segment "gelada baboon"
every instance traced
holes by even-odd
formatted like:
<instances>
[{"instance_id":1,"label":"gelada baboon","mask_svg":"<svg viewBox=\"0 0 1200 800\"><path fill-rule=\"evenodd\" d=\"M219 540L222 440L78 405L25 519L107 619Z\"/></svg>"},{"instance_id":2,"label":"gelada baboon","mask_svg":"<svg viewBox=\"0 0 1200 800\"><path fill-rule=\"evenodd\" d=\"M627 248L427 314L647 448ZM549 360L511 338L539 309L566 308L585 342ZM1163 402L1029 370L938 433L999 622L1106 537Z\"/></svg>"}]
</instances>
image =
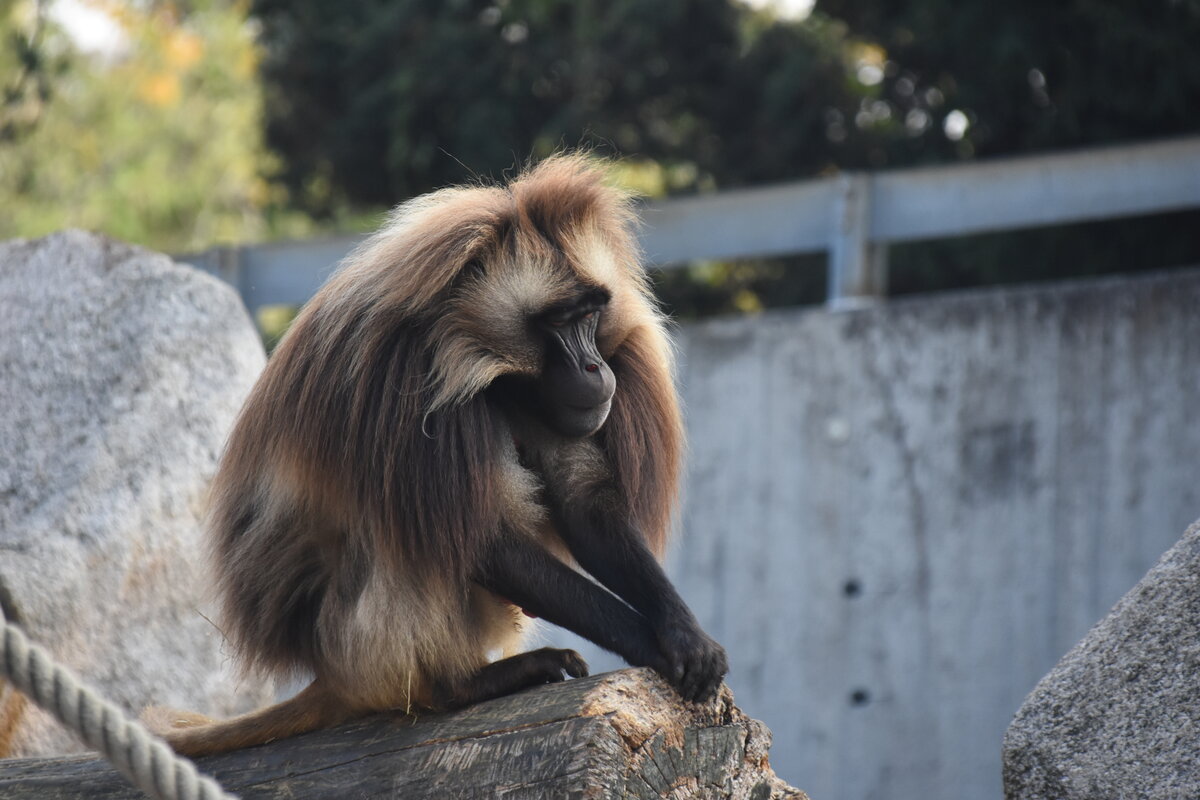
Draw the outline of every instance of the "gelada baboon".
<instances>
[{"instance_id":1,"label":"gelada baboon","mask_svg":"<svg viewBox=\"0 0 1200 800\"><path fill-rule=\"evenodd\" d=\"M636 251L629 198L605 183L603 171L582 156L552 157L502 187L450 188L401 205L383 228L361 246L305 307L276 350L236 424L214 484L211 529L227 634L246 666L277 674L311 674L314 682L290 701L218 723L169 713L150 716L156 728L178 726L167 735L176 750L195 755L237 748L326 726L376 710L456 707L542 683L586 675L587 666L575 651L545 648L521 653L522 634L532 614L568 629L636 664L655 668L689 701L714 696L727 668L725 653L700 627L659 566L676 497L683 441L670 346Z\"/></svg>"}]
</instances>

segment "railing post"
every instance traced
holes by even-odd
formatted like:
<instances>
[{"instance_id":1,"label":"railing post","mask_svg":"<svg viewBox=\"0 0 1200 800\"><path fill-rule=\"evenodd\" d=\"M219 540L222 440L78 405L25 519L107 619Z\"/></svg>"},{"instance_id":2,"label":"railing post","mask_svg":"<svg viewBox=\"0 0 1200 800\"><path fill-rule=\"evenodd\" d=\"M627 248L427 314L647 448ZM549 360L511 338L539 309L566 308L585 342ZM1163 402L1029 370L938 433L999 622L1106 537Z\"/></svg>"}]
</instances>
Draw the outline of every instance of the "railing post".
<instances>
[{"instance_id":1,"label":"railing post","mask_svg":"<svg viewBox=\"0 0 1200 800\"><path fill-rule=\"evenodd\" d=\"M829 267L827 301L828 306L835 309L857 306L881 298L885 295L887 281L886 244L871 242L870 235L873 178L867 173L846 173L839 177L833 212L833 227L829 252Z\"/></svg>"},{"instance_id":2,"label":"railing post","mask_svg":"<svg viewBox=\"0 0 1200 800\"><path fill-rule=\"evenodd\" d=\"M243 277L244 246L214 245L202 251L190 253L181 253L171 254L172 258L183 263L187 263L212 275L232 286L245 301L245 288L242 283Z\"/></svg>"},{"instance_id":3,"label":"railing post","mask_svg":"<svg viewBox=\"0 0 1200 800\"><path fill-rule=\"evenodd\" d=\"M243 297L245 296L244 288L241 283L242 275L242 267L241 247L235 246L219 246L212 249L217 275L236 288Z\"/></svg>"}]
</instances>

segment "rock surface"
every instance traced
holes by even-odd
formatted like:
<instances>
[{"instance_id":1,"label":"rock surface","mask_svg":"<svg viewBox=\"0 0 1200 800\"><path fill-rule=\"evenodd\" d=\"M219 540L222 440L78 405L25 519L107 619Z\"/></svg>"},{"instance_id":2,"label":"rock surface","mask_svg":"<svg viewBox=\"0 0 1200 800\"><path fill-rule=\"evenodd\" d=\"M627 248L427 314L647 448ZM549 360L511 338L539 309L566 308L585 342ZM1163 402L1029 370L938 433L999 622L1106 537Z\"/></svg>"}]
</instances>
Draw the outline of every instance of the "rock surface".
<instances>
[{"instance_id":1,"label":"rock surface","mask_svg":"<svg viewBox=\"0 0 1200 800\"><path fill-rule=\"evenodd\" d=\"M1135 798L1170 800L1200 797L1200 575L1200 525L1199 521L1073 650L1069 652L1029 695L1007 732L1004 744L1004 789L1008 800Z\"/></svg>"},{"instance_id":2,"label":"rock surface","mask_svg":"<svg viewBox=\"0 0 1200 800\"><path fill-rule=\"evenodd\" d=\"M0 243L0 587L6 613L15 614L29 635L113 701L134 712L149 702L225 715L270 701L266 686L234 677L207 607L201 521L204 495L228 429L265 360L257 334L234 290L213 278L158 254L75 230L39 239ZM75 751L81 746L40 711L0 685L0 734L7 728L10 756Z\"/></svg>"}]
</instances>

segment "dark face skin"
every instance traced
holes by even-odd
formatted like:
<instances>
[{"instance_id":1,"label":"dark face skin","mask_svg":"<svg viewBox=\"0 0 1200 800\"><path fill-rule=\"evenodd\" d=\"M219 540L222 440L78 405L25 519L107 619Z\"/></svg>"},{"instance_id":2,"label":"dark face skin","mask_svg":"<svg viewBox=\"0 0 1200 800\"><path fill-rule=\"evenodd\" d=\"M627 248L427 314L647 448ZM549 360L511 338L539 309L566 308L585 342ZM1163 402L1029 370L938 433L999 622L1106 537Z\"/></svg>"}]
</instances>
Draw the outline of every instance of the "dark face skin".
<instances>
[{"instance_id":1,"label":"dark face skin","mask_svg":"<svg viewBox=\"0 0 1200 800\"><path fill-rule=\"evenodd\" d=\"M654 557L613 475L597 479L610 464L604 454L595 452L597 470L561 469L560 454L584 451L539 430L542 425L568 440L587 437L599 430L609 415L616 386L615 377L599 353L595 340L609 297L598 289L529 317L529 332L542 345L543 359L539 375L515 374L498 378L489 389L490 398L509 415L519 459L541 478L542 500L557 533L579 566L592 578L585 577L529 537L506 529L489 549L474 578L480 585L536 616L563 627L625 658L632 665L653 667L688 701L707 701L717 693L729 664L724 649L705 633ZM441 698L443 705L462 705L511 692L532 685L586 674L586 666L574 651L546 648L497 661L481 670L470 682ZM534 431L529 439L518 438L532 416Z\"/></svg>"},{"instance_id":2,"label":"dark face skin","mask_svg":"<svg viewBox=\"0 0 1200 800\"><path fill-rule=\"evenodd\" d=\"M545 340L545 361L541 376L537 383L537 400L543 421L553 430L567 438L586 437L596 432L607 419L616 385L612 370L600 355L596 345L596 330L608 301L607 292L593 290L584 294L569 304L552 308L535 318L532 325Z\"/></svg>"}]
</instances>

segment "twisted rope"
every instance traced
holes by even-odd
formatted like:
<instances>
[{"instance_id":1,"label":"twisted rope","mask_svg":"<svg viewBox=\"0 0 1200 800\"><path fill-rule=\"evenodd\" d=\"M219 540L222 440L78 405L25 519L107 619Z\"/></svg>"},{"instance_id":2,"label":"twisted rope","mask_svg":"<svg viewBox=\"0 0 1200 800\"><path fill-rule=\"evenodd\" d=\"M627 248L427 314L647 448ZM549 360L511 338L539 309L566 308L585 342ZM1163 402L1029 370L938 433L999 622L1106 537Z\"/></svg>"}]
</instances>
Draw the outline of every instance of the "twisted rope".
<instances>
[{"instance_id":1,"label":"twisted rope","mask_svg":"<svg viewBox=\"0 0 1200 800\"><path fill-rule=\"evenodd\" d=\"M199 774L192 762L177 755L161 741L115 706L81 683L39 646L30 642L22 631L6 619L0 609L0 620L5 624L0 640L0 664L5 679L52 714L86 744L99 751L137 787L158 800L238 800L235 796L227 793L211 778Z\"/></svg>"}]
</instances>

